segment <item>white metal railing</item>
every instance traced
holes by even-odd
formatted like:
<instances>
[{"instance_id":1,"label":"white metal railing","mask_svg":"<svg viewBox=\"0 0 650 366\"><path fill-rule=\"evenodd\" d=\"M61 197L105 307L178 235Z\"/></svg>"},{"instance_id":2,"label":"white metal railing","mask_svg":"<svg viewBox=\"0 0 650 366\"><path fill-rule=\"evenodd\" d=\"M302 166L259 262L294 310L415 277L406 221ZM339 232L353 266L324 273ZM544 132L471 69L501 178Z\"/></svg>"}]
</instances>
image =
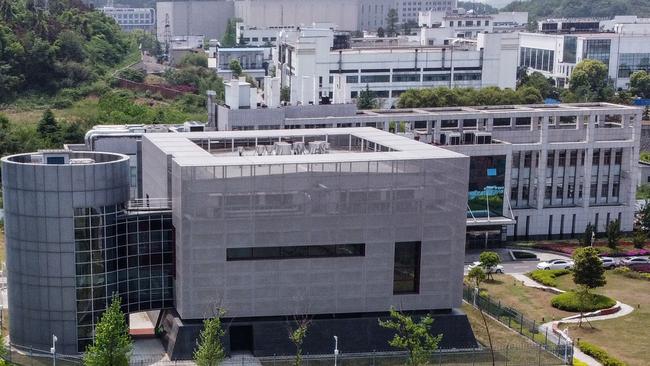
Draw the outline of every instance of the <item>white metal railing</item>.
<instances>
[{"instance_id":1,"label":"white metal railing","mask_svg":"<svg viewBox=\"0 0 650 366\"><path fill-rule=\"evenodd\" d=\"M165 209L172 209L172 200L168 198L140 198L128 201L126 209L129 210Z\"/></svg>"}]
</instances>

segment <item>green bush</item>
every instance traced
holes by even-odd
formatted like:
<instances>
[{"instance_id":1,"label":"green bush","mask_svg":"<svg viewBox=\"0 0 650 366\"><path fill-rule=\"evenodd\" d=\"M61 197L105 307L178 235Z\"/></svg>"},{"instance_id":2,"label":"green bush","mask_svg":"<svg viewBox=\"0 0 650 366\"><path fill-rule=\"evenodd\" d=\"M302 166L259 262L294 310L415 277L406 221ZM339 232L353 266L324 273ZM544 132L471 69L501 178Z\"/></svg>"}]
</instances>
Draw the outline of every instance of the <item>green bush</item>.
<instances>
[{"instance_id":1,"label":"green bush","mask_svg":"<svg viewBox=\"0 0 650 366\"><path fill-rule=\"evenodd\" d=\"M575 312L588 312L613 307L616 303L616 301L608 297L602 295L590 293L583 295L586 296L583 305L581 303L579 294L573 291L567 291L567 292L557 295L551 299L551 305L556 308L561 310Z\"/></svg>"},{"instance_id":2,"label":"green bush","mask_svg":"<svg viewBox=\"0 0 650 366\"><path fill-rule=\"evenodd\" d=\"M528 274L534 280L544 285L553 287L557 286L557 282L556 278L571 273L570 270L564 269L559 270L536 270Z\"/></svg>"},{"instance_id":3,"label":"green bush","mask_svg":"<svg viewBox=\"0 0 650 366\"><path fill-rule=\"evenodd\" d=\"M650 280L650 273L642 273L631 270L630 268L625 266L621 266L614 269L613 272L620 275L630 278L635 279L646 280Z\"/></svg>"},{"instance_id":4,"label":"green bush","mask_svg":"<svg viewBox=\"0 0 650 366\"><path fill-rule=\"evenodd\" d=\"M605 350L599 347L589 343L582 341L578 341L577 344L579 349L586 354L594 358L605 366L624 366L627 365L623 362L610 356Z\"/></svg>"}]
</instances>

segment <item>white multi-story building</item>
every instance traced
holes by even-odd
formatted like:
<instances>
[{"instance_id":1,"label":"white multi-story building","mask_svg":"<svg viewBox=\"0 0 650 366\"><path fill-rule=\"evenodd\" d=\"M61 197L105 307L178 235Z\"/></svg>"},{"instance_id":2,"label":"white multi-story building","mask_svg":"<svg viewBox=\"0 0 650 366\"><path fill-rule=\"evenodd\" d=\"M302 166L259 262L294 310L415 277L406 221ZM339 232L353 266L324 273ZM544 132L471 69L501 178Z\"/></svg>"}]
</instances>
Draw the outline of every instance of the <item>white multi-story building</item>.
<instances>
[{"instance_id":1,"label":"white multi-story building","mask_svg":"<svg viewBox=\"0 0 650 366\"><path fill-rule=\"evenodd\" d=\"M153 32L155 29L155 25L156 17L154 8L128 8L108 6L101 8L101 12L114 19L123 30L128 32L136 29L140 29L149 32Z\"/></svg>"},{"instance_id":2,"label":"white multi-story building","mask_svg":"<svg viewBox=\"0 0 650 366\"><path fill-rule=\"evenodd\" d=\"M485 14L480 15L466 12L462 9L458 9L451 13L447 12L436 12L432 11L420 12L418 23L420 30L421 44L426 45L432 45L443 44L445 39L456 38L467 38L474 39L481 33L508 33L522 31L526 29L528 16L527 12L507 12L489 15Z\"/></svg>"},{"instance_id":3,"label":"white multi-story building","mask_svg":"<svg viewBox=\"0 0 650 366\"><path fill-rule=\"evenodd\" d=\"M397 0L395 5L397 10L400 23L405 23L410 21L414 22L418 22L420 12L432 11L437 12L448 12L457 8L457 0L420 0L416 1L410 0Z\"/></svg>"},{"instance_id":4,"label":"white multi-story building","mask_svg":"<svg viewBox=\"0 0 650 366\"><path fill-rule=\"evenodd\" d=\"M488 86L509 87L514 89L516 80L517 34L480 34L477 40L452 43L444 46L374 47L333 49L334 32L328 29L303 28L299 30L282 32L279 39L278 52L274 56L276 75L281 76L282 86L291 88L291 102L305 104L325 102L324 98L334 98L336 102L347 102L367 86L380 98L389 98L387 104L407 89L442 86L478 88Z\"/></svg>"},{"instance_id":5,"label":"white multi-story building","mask_svg":"<svg viewBox=\"0 0 650 366\"><path fill-rule=\"evenodd\" d=\"M531 71L538 71L549 77L554 78L558 86L563 87L568 86L568 80L576 64L585 59L595 59L603 62L608 66L609 76L616 88L629 88L629 77L634 71L650 69L650 21L633 17L617 17L612 20L587 22L571 21L563 21L547 22L542 24L544 33L520 33L520 44L519 65L527 67ZM593 29L595 24L601 24L597 27L608 31L580 32L574 32L573 29Z\"/></svg>"},{"instance_id":6,"label":"white multi-story building","mask_svg":"<svg viewBox=\"0 0 650 366\"><path fill-rule=\"evenodd\" d=\"M277 102L269 103L269 108L238 108L234 99L225 105L207 105L213 119L207 124L219 130L257 130L281 128L290 129L372 127L400 134L470 156L469 188L467 199L467 244L483 248L485 241L498 241L504 239L550 239L575 238L583 233L587 224L592 224L602 234L611 220L620 219L622 231L633 230L636 187L639 181L638 159L641 134L641 108L605 103L588 103L545 105L520 105L360 110L353 104L278 106Z\"/></svg>"}]
</instances>

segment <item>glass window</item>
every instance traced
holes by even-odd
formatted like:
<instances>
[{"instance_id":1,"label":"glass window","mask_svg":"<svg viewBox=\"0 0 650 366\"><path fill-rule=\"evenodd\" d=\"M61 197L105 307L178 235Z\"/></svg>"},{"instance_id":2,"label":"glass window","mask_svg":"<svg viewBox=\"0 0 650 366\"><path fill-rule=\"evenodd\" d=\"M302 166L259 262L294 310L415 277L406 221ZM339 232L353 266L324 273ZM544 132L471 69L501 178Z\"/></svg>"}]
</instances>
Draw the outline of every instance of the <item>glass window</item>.
<instances>
[{"instance_id":1,"label":"glass window","mask_svg":"<svg viewBox=\"0 0 650 366\"><path fill-rule=\"evenodd\" d=\"M386 83L390 82L390 75L361 75L361 83L375 83L386 82Z\"/></svg>"},{"instance_id":2,"label":"glass window","mask_svg":"<svg viewBox=\"0 0 650 366\"><path fill-rule=\"evenodd\" d=\"M394 281L393 294L403 294L418 293L419 291L420 260L421 242L395 242L394 265Z\"/></svg>"}]
</instances>

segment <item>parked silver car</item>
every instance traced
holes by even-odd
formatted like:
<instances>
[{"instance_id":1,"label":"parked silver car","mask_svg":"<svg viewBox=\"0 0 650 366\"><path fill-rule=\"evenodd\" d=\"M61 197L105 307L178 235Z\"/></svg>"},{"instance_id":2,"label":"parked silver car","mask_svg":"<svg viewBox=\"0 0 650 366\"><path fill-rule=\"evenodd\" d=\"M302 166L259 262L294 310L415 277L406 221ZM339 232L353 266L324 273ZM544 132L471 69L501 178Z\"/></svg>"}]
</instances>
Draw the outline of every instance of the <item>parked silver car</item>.
<instances>
[{"instance_id":1,"label":"parked silver car","mask_svg":"<svg viewBox=\"0 0 650 366\"><path fill-rule=\"evenodd\" d=\"M541 262L536 265L537 269L547 270L570 269L573 267L574 263L572 260L566 259L553 259L553 260Z\"/></svg>"}]
</instances>

